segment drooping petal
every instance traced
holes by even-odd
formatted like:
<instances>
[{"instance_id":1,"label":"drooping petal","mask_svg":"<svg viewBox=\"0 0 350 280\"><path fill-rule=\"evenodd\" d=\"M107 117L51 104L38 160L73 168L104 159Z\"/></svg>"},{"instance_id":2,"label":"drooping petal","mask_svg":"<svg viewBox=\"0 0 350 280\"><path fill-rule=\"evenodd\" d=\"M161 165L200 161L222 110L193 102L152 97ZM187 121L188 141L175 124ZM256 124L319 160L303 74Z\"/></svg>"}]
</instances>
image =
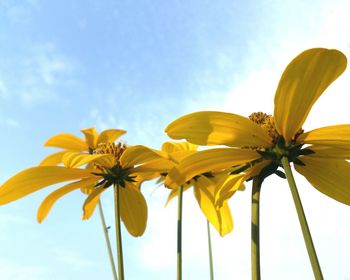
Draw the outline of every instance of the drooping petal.
<instances>
[{"instance_id":1,"label":"drooping petal","mask_svg":"<svg viewBox=\"0 0 350 280\"><path fill-rule=\"evenodd\" d=\"M233 227L233 223L231 214L227 204L225 205L225 209L219 210L215 207L214 200L214 194L215 184L210 179L203 176L199 176L196 181L193 182L194 188L194 193L198 203L203 213L207 219L215 228L221 236L223 236L232 231Z\"/></svg>"},{"instance_id":2,"label":"drooping petal","mask_svg":"<svg viewBox=\"0 0 350 280\"><path fill-rule=\"evenodd\" d=\"M350 124L345 124L341 125L337 125L324 127L320 128L304 133L298 137L297 142L317 145L321 145L344 149L350 149Z\"/></svg>"},{"instance_id":3,"label":"drooping petal","mask_svg":"<svg viewBox=\"0 0 350 280\"><path fill-rule=\"evenodd\" d=\"M101 162L107 165L110 161L114 161L114 156L110 154L85 154L77 152L67 152L62 156L62 161L66 167L74 168L77 167L84 165L91 162L97 162L101 163ZM106 167L110 167L112 166L107 166L103 165Z\"/></svg>"},{"instance_id":4,"label":"drooping petal","mask_svg":"<svg viewBox=\"0 0 350 280\"><path fill-rule=\"evenodd\" d=\"M63 155L68 151L61 151L59 152L58 152L51 154L42 160L39 165L42 166L50 166L57 165L61 163L62 163L62 159Z\"/></svg>"},{"instance_id":5,"label":"drooping petal","mask_svg":"<svg viewBox=\"0 0 350 280\"><path fill-rule=\"evenodd\" d=\"M168 156L163 152L148 148L148 147L140 145L134 145L136 146L131 146L126 149L123 153L120 158L120 162L123 167L125 168L132 167L135 165L139 165L152 160L159 159L163 157L165 158Z\"/></svg>"},{"instance_id":6,"label":"drooping petal","mask_svg":"<svg viewBox=\"0 0 350 280\"><path fill-rule=\"evenodd\" d=\"M121 218L126 228L130 234L136 237L141 236L144 232L146 228L147 220L147 205L143 195L142 194L139 189L132 184L128 183L127 182L126 187L119 187L120 201L120 210Z\"/></svg>"},{"instance_id":7,"label":"drooping petal","mask_svg":"<svg viewBox=\"0 0 350 280\"><path fill-rule=\"evenodd\" d=\"M88 150L89 147L88 147L87 143L78 137L72 134L64 133L62 133L54 136L47 140L44 146L51 147L55 147L64 149L68 150L79 151L84 151Z\"/></svg>"},{"instance_id":8,"label":"drooping petal","mask_svg":"<svg viewBox=\"0 0 350 280\"><path fill-rule=\"evenodd\" d=\"M177 167L172 168L166 178L165 183L167 186L172 188L181 185L194 177L194 176L202 174L206 172L230 168L231 166L238 165L252 161L261 157L258 153L252 150L245 149L221 148L216 148L198 152L185 158Z\"/></svg>"},{"instance_id":9,"label":"drooping petal","mask_svg":"<svg viewBox=\"0 0 350 280\"><path fill-rule=\"evenodd\" d=\"M81 129L81 131L84 135L85 137L85 141L90 149L96 149L97 144L98 134L95 128L87 128L85 129Z\"/></svg>"},{"instance_id":10,"label":"drooping petal","mask_svg":"<svg viewBox=\"0 0 350 280\"><path fill-rule=\"evenodd\" d=\"M177 196L179 192L178 189L172 189L171 192L170 192L167 200L165 206L166 207L171 200ZM190 184L185 184L183 188L183 192L184 192L190 188L191 187L193 186Z\"/></svg>"},{"instance_id":11,"label":"drooping petal","mask_svg":"<svg viewBox=\"0 0 350 280\"><path fill-rule=\"evenodd\" d=\"M300 130L310 111L313 105L326 88L336 79L342 74L346 67L347 61L345 56L340 51L319 48L315 48L303 52L295 58L292 61L287 67L281 77L275 96L275 101L274 116L278 132L285 137L286 142L290 142L298 131Z\"/></svg>"},{"instance_id":12,"label":"drooping petal","mask_svg":"<svg viewBox=\"0 0 350 280\"><path fill-rule=\"evenodd\" d=\"M82 219L85 220L90 218L93 213L100 196L107 188L104 188L104 184L99 187L94 189L88 196L83 205L83 214Z\"/></svg>"},{"instance_id":13,"label":"drooping petal","mask_svg":"<svg viewBox=\"0 0 350 280\"><path fill-rule=\"evenodd\" d=\"M324 194L340 202L345 204L350 205L350 163L345 160L333 159L324 159L305 156L301 158L301 159L305 166L295 165L295 169L301 174L318 190Z\"/></svg>"},{"instance_id":14,"label":"drooping petal","mask_svg":"<svg viewBox=\"0 0 350 280\"><path fill-rule=\"evenodd\" d=\"M217 181L217 186L215 192L215 203L217 207L222 207L225 201L226 201L234 195L236 191L241 189L244 187L243 182L255 176L258 176L264 167L265 167L272 162L268 160L263 161L253 165L252 167L247 169L244 173L234 174L224 177L218 182Z\"/></svg>"},{"instance_id":15,"label":"drooping petal","mask_svg":"<svg viewBox=\"0 0 350 280\"><path fill-rule=\"evenodd\" d=\"M109 129L101 132L97 140L97 144L102 143L106 143L113 142L122 135L126 133L126 131L125 130L113 129Z\"/></svg>"},{"instance_id":16,"label":"drooping petal","mask_svg":"<svg viewBox=\"0 0 350 280\"><path fill-rule=\"evenodd\" d=\"M252 146L267 147L271 146L271 139L261 127L245 117L238 115L229 113L210 111L204 111L186 115L177 119L167 126L165 130L169 137L176 139L185 139L189 142L199 145L225 145L233 147L241 147Z\"/></svg>"},{"instance_id":17,"label":"drooping petal","mask_svg":"<svg viewBox=\"0 0 350 280\"><path fill-rule=\"evenodd\" d=\"M133 175L135 173L139 174L153 172L162 173L167 172L174 166L174 162L173 162L170 160L162 158L158 158L145 163L134 168L132 171Z\"/></svg>"},{"instance_id":18,"label":"drooping petal","mask_svg":"<svg viewBox=\"0 0 350 280\"><path fill-rule=\"evenodd\" d=\"M58 199L59 199L70 192L83 187L86 185L94 184L97 180L93 178L88 178L90 179L84 179L80 181L74 182L61 187L48 195L42 202L37 212L37 219L40 224L47 216L51 209Z\"/></svg>"},{"instance_id":19,"label":"drooping petal","mask_svg":"<svg viewBox=\"0 0 350 280\"><path fill-rule=\"evenodd\" d=\"M6 181L0 188L0 205L2 205L14 201L23 197L38 190L50 185L56 184L62 182L85 178L94 176L87 170L81 169L75 169L58 166L40 166L27 169L20 172Z\"/></svg>"}]
</instances>

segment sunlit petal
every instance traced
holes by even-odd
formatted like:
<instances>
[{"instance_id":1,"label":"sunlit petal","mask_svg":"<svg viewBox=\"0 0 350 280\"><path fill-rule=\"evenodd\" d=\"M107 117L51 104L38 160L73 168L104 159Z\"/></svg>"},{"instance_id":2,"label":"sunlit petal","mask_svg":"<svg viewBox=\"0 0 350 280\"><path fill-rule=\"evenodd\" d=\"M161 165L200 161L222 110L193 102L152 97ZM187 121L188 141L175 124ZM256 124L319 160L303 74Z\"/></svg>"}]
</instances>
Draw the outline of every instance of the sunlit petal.
<instances>
[{"instance_id":1,"label":"sunlit petal","mask_svg":"<svg viewBox=\"0 0 350 280\"><path fill-rule=\"evenodd\" d=\"M127 182L126 187L119 187L120 201L120 208L121 218L126 228L130 234L136 237L141 236L144 232L146 228L147 220L147 205L143 195L138 188Z\"/></svg>"},{"instance_id":2,"label":"sunlit petal","mask_svg":"<svg viewBox=\"0 0 350 280\"><path fill-rule=\"evenodd\" d=\"M20 172L6 181L0 188L0 205L2 205L14 201L38 190L50 185L56 184L62 182L74 180L93 176L88 170L80 169L74 169L58 166L40 166L27 169Z\"/></svg>"},{"instance_id":3,"label":"sunlit petal","mask_svg":"<svg viewBox=\"0 0 350 280\"><path fill-rule=\"evenodd\" d=\"M81 129L81 131L84 135L85 136L85 140L89 148L94 150L95 148L96 150L98 134L95 128L88 128L86 129Z\"/></svg>"},{"instance_id":4,"label":"sunlit petal","mask_svg":"<svg viewBox=\"0 0 350 280\"><path fill-rule=\"evenodd\" d=\"M61 187L48 195L42 202L38 210L37 215L37 219L40 224L47 216L51 209L58 199L59 199L70 192L83 187L86 185L94 184L97 180L93 178L88 178L90 179L85 179L80 181L71 183L62 187Z\"/></svg>"},{"instance_id":5,"label":"sunlit petal","mask_svg":"<svg viewBox=\"0 0 350 280\"><path fill-rule=\"evenodd\" d=\"M126 131L125 130L113 129L109 129L101 132L97 140L97 144L102 143L114 142L114 141L122 135L126 133Z\"/></svg>"},{"instance_id":6,"label":"sunlit petal","mask_svg":"<svg viewBox=\"0 0 350 280\"><path fill-rule=\"evenodd\" d=\"M83 205L83 214L82 219L85 220L90 218L93 213L100 196L107 188L104 188L104 184L99 187L94 189L89 195L85 201Z\"/></svg>"},{"instance_id":7,"label":"sunlit petal","mask_svg":"<svg viewBox=\"0 0 350 280\"><path fill-rule=\"evenodd\" d=\"M186 115L177 119L166 127L165 131L172 139L185 139L192 143L200 145L225 145L233 147L241 147L250 146L269 147L271 144L271 139L262 128L247 118L235 114L211 111L204 111Z\"/></svg>"},{"instance_id":8,"label":"sunlit petal","mask_svg":"<svg viewBox=\"0 0 350 280\"><path fill-rule=\"evenodd\" d=\"M47 140L47 141L44 145L44 146L51 147L55 147L64 149L68 150L79 151L84 151L88 150L89 147L88 147L87 143L78 137L72 134L64 133L62 133L54 136Z\"/></svg>"},{"instance_id":9,"label":"sunlit petal","mask_svg":"<svg viewBox=\"0 0 350 280\"><path fill-rule=\"evenodd\" d=\"M340 51L334 50L315 48L303 52L294 59L286 68L280 80L275 96L275 104L274 115L277 129L280 134L284 136L285 140L289 142L301 128L313 105L326 88L338 77L342 74L346 67L347 61L345 56Z\"/></svg>"},{"instance_id":10,"label":"sunlit petal","mask_svg":"<svg viewBox=\"0 0 350 280\"><path fill-rule=\"evenodd\" d=\"M120 162L123 167L126 168L131 167L135 165L139 165L152 160L159 159L164 156L164 157L168 156L163 152L148 148L148 147L140 145L134 145L136 146L131 146L126 149L123 153L120 158Z\"/></svg>"},{"instance_id":11,"label":"sunlit petal","mask_svg":"<svg viewBox=\"0 0 350 280\"><path fill-rule=\"evenodd\" d=\"M336 148L350 149L350 124L344 124L342 125L337 125L319 128L300 135L297 140L299 143L303 143L328 146Z\"/></svg>"},{"instance_id":12,"label":"sunlit petal","mask_svg":"<svg viewBox=\"0 0 350 280\"><path fill-rule=\"evenodd\" d=\"M346 149L333 147L328 146L313 145L306 147L306 148L313 151L314 153L307 156L310 157L325 158L334 159L338 158L339 159L350 159L350 149Z\"/></svg>"},{"instance_id":13,"label":"sunlit petal","mask_svg":"<svg viewBox=\"0 0 350 280\"><path fill-rule=\"evenodd\" d=\"M197 145L189 143L190 142L165 142L162 146L162 151L166 152L167 153L172 153L180 151L196 151L198 147Z\"/></svg>"},{"instance_id":14,"label":"sunlit petal","mask_svg":"<svg viewBox=\"0 0 350 280\"><path fill-rule=\"evenodd\" d=\"M110 154L84 154L77 152L67 152L62 156L62 161L66 167L68 167L72 168L81 166L91 162L98 162L96 161L103 162L103 163L108 162L113 158L114 160L114 156ZM110 166L105 166L108 167Z\"/></svg>"},{"instance_id":15,"label":"sunlit petal","mask_svg":"<svg viewBox=\"0 0 350 280\"><path fill-rule=\"evenodd\" d=\"M324 194L336 200L345 204L350 205L350 163L345 160L333 159L326 159L316 158L305 156L301 159L305 166L295 165L295 169L301 174L318 190Z\"/></svg>"},{"instance_id":16,"label":"sunlit petal","mask_svg":"<svg viewBox=\"0 0 350 280\"><path fill-rule=\"evenodd\" d=\"M42 166L50 166L57 165L61 163L62 163L62 159L63 155L68 151L61 151L59 152L58 152L51 154L42 160L39 165Z\"/></svg>"},{"instance_id":17,"label":"sunlit petal","mask_svg":"<svg viewBox=\"0 0 350 280\"><path fill-rule=\"evenodd\" d=\"M185 158L176 168L172 168L166 178L165 184L170 188L175 183L175 187L181 185L195 176L208 172L217 170L226 169L230 168L231 166L238 165L252 161L261 157L258 153L252 150L245 149L221 148L216 148L198 152Z\"/></svg>"}]
</instances>

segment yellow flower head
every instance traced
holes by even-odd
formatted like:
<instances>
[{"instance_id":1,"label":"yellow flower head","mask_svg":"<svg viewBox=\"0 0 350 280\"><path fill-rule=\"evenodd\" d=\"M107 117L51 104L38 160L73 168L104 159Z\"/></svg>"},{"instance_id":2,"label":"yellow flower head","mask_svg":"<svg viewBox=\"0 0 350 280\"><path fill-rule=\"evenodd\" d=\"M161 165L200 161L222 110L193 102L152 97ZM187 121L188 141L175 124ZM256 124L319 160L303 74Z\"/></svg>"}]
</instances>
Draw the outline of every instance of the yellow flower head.
<instances>
[{"instance_id":1,"label":"yellow flower head","mask_svg":"<svg viewBox=\"0 0 350 280\"><path fill-rule=\"evenodd\" d=\"M320 48L305 50L291 61L282 75L276 91L274 112L273 116L260 112L254 113L248 118L235 114L209 111L193 113L182 117L171 123L165 130L172 139L185 139L191 143L199 145L224 145L230 148L217 148L200 152L187 158L179 166L181 173L168 178L167 184L178 184L197 174L221 168L239 167L236 176L236 184L220 189L217 200L221 202L232 194L232 190L245 180L257 176L262 179L274 173L281 175L279 168L282 157L287 157L289 161L294 163L296 170L303 175L316 188L323 193L345 204L350 204L350 189L347 184L350 180L350 165L345 159L349 159L350 141L350 124L325 127L308 132L303 132L302 127L313 105L328 86L343 73L346 67L347 61L345 56L339 51Z\"/></svg>"}]
</instances>

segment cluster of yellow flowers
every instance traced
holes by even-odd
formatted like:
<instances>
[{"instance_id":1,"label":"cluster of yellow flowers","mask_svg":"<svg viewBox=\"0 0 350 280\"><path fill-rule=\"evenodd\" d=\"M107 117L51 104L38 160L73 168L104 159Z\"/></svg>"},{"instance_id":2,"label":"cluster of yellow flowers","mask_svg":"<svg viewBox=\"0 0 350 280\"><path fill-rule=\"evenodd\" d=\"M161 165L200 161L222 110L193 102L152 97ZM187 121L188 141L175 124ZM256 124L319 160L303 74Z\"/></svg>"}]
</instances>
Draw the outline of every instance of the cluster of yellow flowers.
<instances>
[{"instance_id":1,"label":"cluster of yellow flowers","mask_svg":"<svg viewBox=\"0 0 350 280\"><path fill-rule=\"evenodd\" d=\"M350 205L350 124L330 126L304 132L302 127L313 105L328 86L343 73L346 67L347 61L345 56L337 50L315 48L303 52L290 62L282 75L275 95L273 116L259 112L254 113L248 118L236 114L210 111L197 112L183 116L171 123L165 130L169 137L177 140L185 138L186 142L165 142L160 151L140 145L130 146L116 140L126 132L116 129L106 130L98 134L94 128L83 129L84 139L68 134L59 134L49 139L44 145L63 149L44 159L39 166L26 169L8 180L0 186L0 205L14 201L47 186L63 182L74 181L50 193L40 205L37 216L39 223L45 218L56 201L69 192L80 189L87 197L83 206L83 219L88 219L92 214L102 192L111 186L118 188L120 195L120 216L127 230L134 236L141 236L145 230L147 221L147 204L141 192L142 183L149 180L157 179L171 190L168 201L177 195L180 186L184 191L193 186L194 194L204 215L222 236L230 232L234 226L227 200L238 190L244 189L244 182L252 179L258 181L260 185L267 176L274 174L285 177L286 168L283 162L292 163L297 172L301 174L319 191L340 202ZM197 145L221 145L226 146L197 151Z\"/></svg>"}]
</instances>

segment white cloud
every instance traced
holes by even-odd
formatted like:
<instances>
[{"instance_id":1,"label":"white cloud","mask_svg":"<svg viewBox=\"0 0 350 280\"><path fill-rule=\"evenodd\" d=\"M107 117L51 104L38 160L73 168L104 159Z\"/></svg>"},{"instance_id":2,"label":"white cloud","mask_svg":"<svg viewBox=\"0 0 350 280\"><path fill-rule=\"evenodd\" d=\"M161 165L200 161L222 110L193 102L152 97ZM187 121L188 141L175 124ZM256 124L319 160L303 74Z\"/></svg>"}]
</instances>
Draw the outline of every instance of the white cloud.
<instances>
[{"instance_id":1,"label":"white cloud","mask_svg":"<svg viewBox=\"0 0 350 280\"><path fill-rule=\"evenodd\" d=\"M4 258L0 259L0 263L1 279L4 280L34 280L49 279L48 277L47 279L48 273L47 268L43 266L37 265L31 265L15 262L9 261L8 257L7 259Z\"/></svg>"},{"instance_id":2,"label":"white cloud","mask_svg":"<svg viewBox=\"0 0 350 280\"><path fill-rule=\"evenodd\" d=\"M52 251L53 256L58 262L62 263L62 266L66 265L70 267L75 267L73 268L80 269L85 267L89 267L96 266L96 263L92 261L87 259L86 256L81 255L79 252L73 251L67 248L53 248Z\"/></svg>"}]
</instances>

